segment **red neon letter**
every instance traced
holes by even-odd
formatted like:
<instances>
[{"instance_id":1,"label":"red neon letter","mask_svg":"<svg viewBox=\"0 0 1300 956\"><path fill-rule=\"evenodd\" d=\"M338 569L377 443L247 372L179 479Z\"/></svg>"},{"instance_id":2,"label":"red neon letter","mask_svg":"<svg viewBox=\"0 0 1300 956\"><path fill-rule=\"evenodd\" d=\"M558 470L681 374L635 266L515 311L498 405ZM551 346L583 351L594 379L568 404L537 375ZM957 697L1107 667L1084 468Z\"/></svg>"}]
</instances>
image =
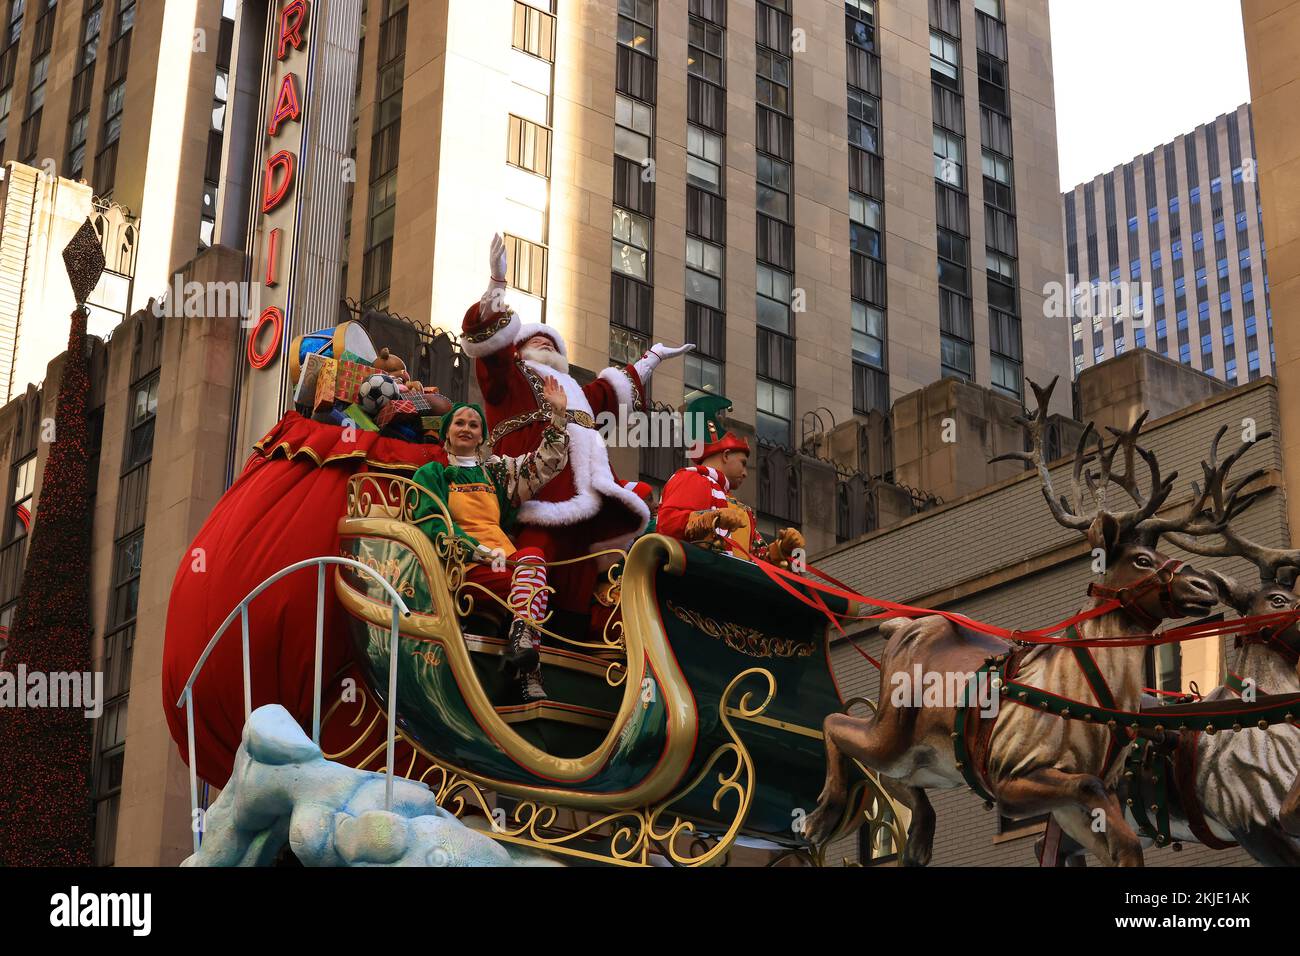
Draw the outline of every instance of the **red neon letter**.
<instances>
[{"instance_id":1,"label":"red neon letter","mask_svg":"<svg viewBox=\"0 0 1300 956\"><path fill-rule=\"evenodd\" d=\"M286 150L281 150L268 158L265 170L263 205L263 212L268 213L278 206L289 192L294 178L295 160L294 155ZM276 169L283 169L284 175L278 187L275 186Z\"/></svg>"},{"instance_id":2,"label":"red neon letter","mask_svg":"<svg viewBox=\"0 0 1300 956\"><path fill-rule=\"evenodd\" d=\"M282 233L282 229L276 228L271 230L268 237L266 258L267 264L265 283L269 288L278 285L278 254L279 240Z\"/></svg>"},{"instance_id":3,"label":"red neon letter","mask_svg":"<svg viewBox=\"0 0 1300 956\"><path fill-rule=\"evenodd\" d=\"M279 307L269 306L261 314L248 339L247 348L247 357L250 365L256 369L265 368L278 353L282 336L284 316ZM256 342L262 330L268 323L272 326L272 336L267 348L259 353L256 347Z\"/></svg>"},{"instance_id":4,"label":"red neon letter","mask_svg":"<svg viewBox=\"0 0 1300 956\"><path fill-rule=\"evenodd\" d=\"M308 8L305 0L290 0L281 11L279 34L277 45L277 60L283 60L290 45L296 50L300 49L303 41L301 33L307 17Z\"/></svg>"},{"instance_id":5,"label":"red neon letter","mask_svg":"<svg viewBox=\"0 0 1300 956\"><path fill-rule=\"evenodd\" d=\"M278 94L274 111L269 126L268 133L272 136L276 135L282 122L289 120L298 120L300 116L300 105L295 74L287 73L283 80Z\"/></svg>"}]
</instances>

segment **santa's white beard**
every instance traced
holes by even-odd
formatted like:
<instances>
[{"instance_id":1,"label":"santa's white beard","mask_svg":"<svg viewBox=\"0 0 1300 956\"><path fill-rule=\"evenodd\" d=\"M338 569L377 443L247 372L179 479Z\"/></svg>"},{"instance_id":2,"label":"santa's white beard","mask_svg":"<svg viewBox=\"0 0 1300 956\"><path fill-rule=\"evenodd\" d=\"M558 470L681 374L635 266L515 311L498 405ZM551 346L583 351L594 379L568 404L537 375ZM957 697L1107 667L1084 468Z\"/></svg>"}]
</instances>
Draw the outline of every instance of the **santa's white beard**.
<instances>
[{"instance_id":1,"label":"santa's white beard","mask_svg":"<svg viewBox=\"0 0 1300 956\"><path fill-rule=\"evenodd\" d=\"M537 348L520 349L518 353L520 357L527 361L547 366L563 374L569 374L569 361L556 350Z\"/></svg>"}]
</instances>

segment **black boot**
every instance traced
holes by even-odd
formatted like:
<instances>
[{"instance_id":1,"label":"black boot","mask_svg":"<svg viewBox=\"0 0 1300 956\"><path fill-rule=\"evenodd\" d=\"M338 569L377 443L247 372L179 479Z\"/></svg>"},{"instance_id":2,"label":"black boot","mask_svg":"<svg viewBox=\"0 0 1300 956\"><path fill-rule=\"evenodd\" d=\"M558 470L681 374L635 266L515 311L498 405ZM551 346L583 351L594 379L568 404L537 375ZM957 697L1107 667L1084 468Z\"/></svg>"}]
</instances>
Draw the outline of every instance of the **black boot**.
<instances>
[{"instance_id":1,"label":"black boot","mask_svg":"<svg viewBox=\"0 0 1300 956\"><path fill-rule=\"evenodd\" d=\"M538 638L524 619L515 618L510 626L507 648L502 658L502 669L513 675L525 674L537 668L541 659L537 650Z\"/></svg>"},{"instance_id":2,"label":"black boot","mask_svg":"<svg viewBox=\"0 0 1300 956\"><path fill-rule=\"evenodd\" d=\"M538 666L516 678L516 686L518 695L522 704L529 704L548 699L541 677L541 668Z\"/></svg>"}]
</instances>

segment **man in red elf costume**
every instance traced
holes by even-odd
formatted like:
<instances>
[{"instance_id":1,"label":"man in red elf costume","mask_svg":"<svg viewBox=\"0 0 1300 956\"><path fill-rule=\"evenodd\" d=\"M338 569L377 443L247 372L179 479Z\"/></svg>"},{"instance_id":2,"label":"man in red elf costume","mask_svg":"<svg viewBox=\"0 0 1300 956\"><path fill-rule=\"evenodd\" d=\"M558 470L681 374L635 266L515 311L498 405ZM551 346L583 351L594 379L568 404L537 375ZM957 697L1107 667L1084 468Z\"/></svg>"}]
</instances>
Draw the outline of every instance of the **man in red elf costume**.
<instances>
[{"instance_id":1,"label":"man in red elf costume","mask_svg":"<svg viewBox=\"0 0 1300 956\"><path fill-rule=\"evenodd\" d=\"M695 400L687 405L687 425L699 423L702 427L690 456L693 466L678 470L663 488L656 529L659 533L703 546L726 550L737 557L762 560L787 568L796 551L804 548L806 542L798 529L782 528L774 542L767 544L759 532L753 511L731 495L746 479L750 447L746 440L724 429L719 423L722 413L730 409L731 403L723 397L708 395ZM728 549L724 537L740 547Z\"/></svg>"},{"instance_id":2,"label":"man in red elf costume","mask_svg":"<svg viewBox=\"0 0 1300 956\"><path fill-rule=\"evenodd\" d=\"M651 375L662 359L676 357L694 348L692 344L673 349L658 342L635 363L604 369L593 383L580 387L570 375L566 342L556 329L542 324L525 324L504 303L507 261L504 240L496 234L491 247L491 282L481 301L471 306L464 317L462 347L475 360L493 452L505 456L519 455L536 448L552 413L541 392L548 375L558 379L568 398L569 464L518 510L517 547L538 547L553 563L612 548L622 548L645 529L650 516L644 486L620 481L612 471L596 418L603 413L647 410L646 390ZM553 568L549 580L556 590L554 607L585 615L588 611L600 567L593 559Z\"/></svg>"}]
</instances>

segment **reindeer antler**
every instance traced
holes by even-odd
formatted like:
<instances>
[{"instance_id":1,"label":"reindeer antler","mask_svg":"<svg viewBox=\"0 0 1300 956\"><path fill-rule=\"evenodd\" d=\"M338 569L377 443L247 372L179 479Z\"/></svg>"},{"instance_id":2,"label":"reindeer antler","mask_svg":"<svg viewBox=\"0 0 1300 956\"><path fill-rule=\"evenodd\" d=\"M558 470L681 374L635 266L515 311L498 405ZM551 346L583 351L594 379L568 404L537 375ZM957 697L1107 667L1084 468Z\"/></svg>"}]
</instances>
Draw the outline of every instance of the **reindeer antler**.
<instances>
[{"instance_id":1,"label":"reindeer antler","mask_svg":"<svg viewBox=\"0 0 1300 956\"><path fill-rule=\"evenodd\" d=\"M1162 533L1167 519L1154 518L1172 491L1177 473L1162 478L1156 456L1136 442L1147 416L1145 412L1125 431L1107 427L1115 440L1108 445L1089 422L1081 435L1075 451L1070 496L1057 495L1052 487L1050 475L1043 454L1043 438L1049 401L1057 379L1048 386L1044 389L1030 381L1038 407L1032 419L1020 416L1016 419L1030 431L1032 453L1007 453L991 460L1020 460L1035 466L1039 473L1044 495L1058 523L1076 530L1086 531L1097 517L1107 514L1115 521L1121 534L1149 539ZM1107 507L1106 490L1112 484L1122 487L1138 505L1135 509L1116 511ZM1136 480L1136 457L1141 456L1150 473L1150 495L1144 496ZM1120 474L1114 471L1116 455L1122 450L1123 470ZM1089 444L1094 444L1096 449L1089 451Z\"/></svg>"},{"instance_id":2,"label":"reindeer antler","mask_svg":"<svg viewBox=\"0 0 1300 956\"><path fill-rule=\"evenodd\" d=\"M1019 460L1036 468L1039 474L1042 492L1055 519L1065 527L1086 532L1095 516L1083 513L1080 473L1092 456L1086 453L1087 440L1092 432L1091 422L1082 435L1076 451L1073 478L1073 494L1071 498L1055 493L1043 451L1043 445L1047 411L1052 393L1058 381L1058 375L1044 388L1029 379L1029 383L1035 395L1037 410L1032 418L1021 415L1015 416L1015 421L1025 427L1031 436L1032 449L1030 453L1010 452L990 459L990 463L1007 460Z\"/></svg>"},{"instance_id":3,"label":"reindeer antler","mask_svg":"<svg viewBox=\"0 0 1300 956\"><path fill-rule=\"evenodd\" d=\"M1231 529L1230 523L1263 494L1262 490L1243 495L1244 488L1267 473L1265 469L1257 469L1229 484L1227 480L1231 468L1256 442L1271 435L1269 431L1262 432L1250 440L1246 440L1220 464L1217 460L1218 444L1229 427L1225 424L1217 432L1211 444L1209 459L1201 463L1205 478L1204 491L1193 482L1199 512L1184 529L1190 533L1169 533L1168 538L1179 547L1192 553L1205 556L1242 557L1256 564L1262 585L1278 581L1278 573L1285 568L1291 569L1290 581L1282 582L1289 586L1300 566L1300 549L1280 549L1260 545L1247 539ZM1199 536L1216 534L1222 539L1220 543L1202 541ZM1207 501L1213 506L1206 510Z\"/></svg>"}]
</instances>

